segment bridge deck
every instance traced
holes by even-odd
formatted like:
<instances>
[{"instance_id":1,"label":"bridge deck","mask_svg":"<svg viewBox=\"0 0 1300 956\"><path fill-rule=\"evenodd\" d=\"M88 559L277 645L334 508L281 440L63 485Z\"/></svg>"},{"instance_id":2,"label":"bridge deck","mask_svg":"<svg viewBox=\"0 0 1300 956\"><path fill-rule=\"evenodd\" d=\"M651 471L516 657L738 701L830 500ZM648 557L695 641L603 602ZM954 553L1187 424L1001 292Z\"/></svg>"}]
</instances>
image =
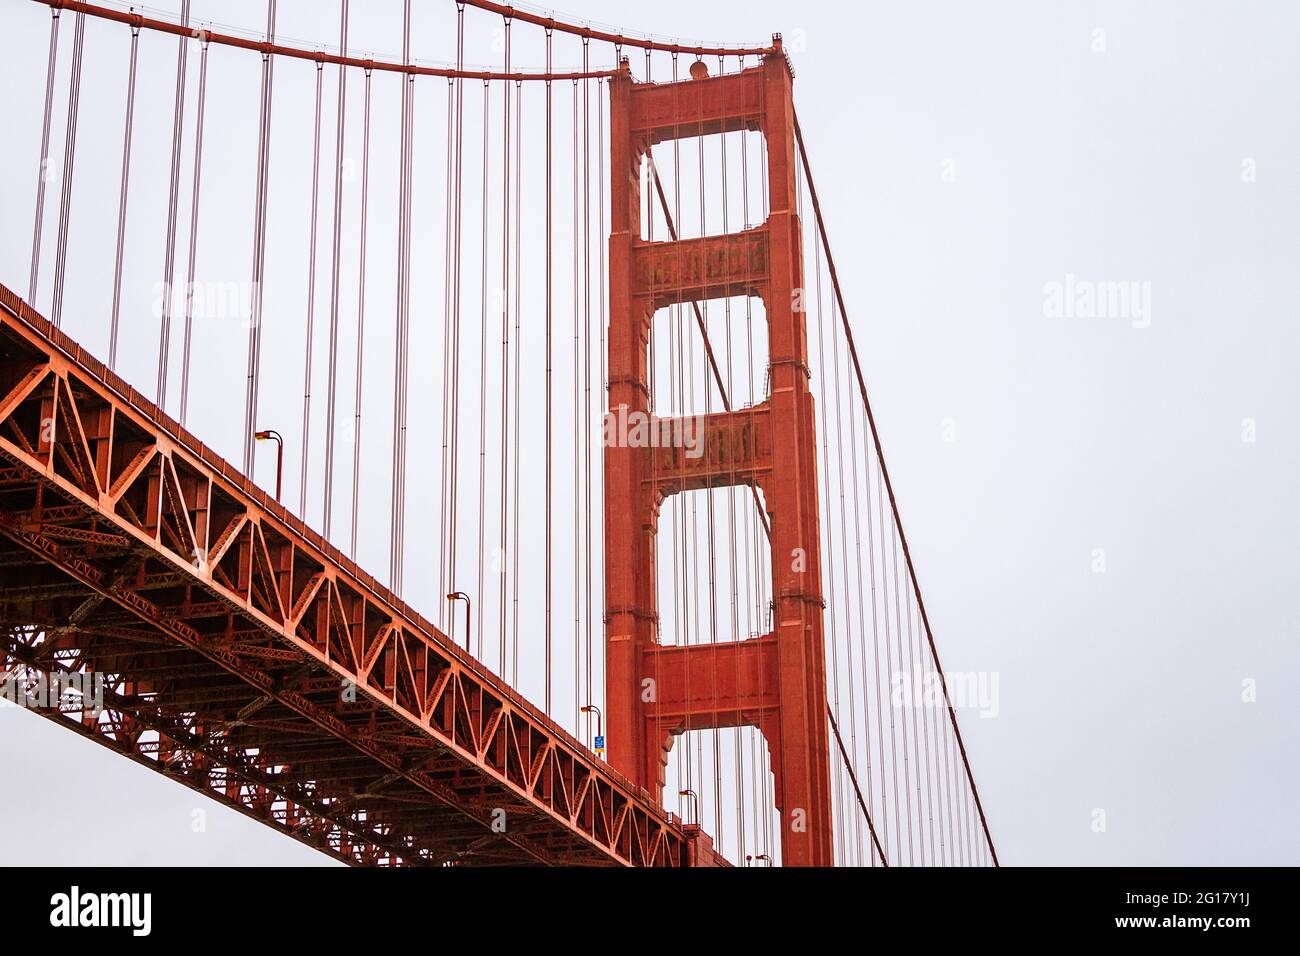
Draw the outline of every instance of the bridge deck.
<instances>
[{"instance_id":1,"label":"bridge deck","mask_svg":"<svg viewBox=\"0 0 1300 956\"><path fill-rule=\"evenodd\" d=\"M344 861L356 864L593 864L677 866L712 860L708 838L669 815L322 538L0 284L0 668L14 671L32 686L53 672L100 674L103 710L96 713L71 700L39 709L43 715Z\"/></svg>"}]
</instances>

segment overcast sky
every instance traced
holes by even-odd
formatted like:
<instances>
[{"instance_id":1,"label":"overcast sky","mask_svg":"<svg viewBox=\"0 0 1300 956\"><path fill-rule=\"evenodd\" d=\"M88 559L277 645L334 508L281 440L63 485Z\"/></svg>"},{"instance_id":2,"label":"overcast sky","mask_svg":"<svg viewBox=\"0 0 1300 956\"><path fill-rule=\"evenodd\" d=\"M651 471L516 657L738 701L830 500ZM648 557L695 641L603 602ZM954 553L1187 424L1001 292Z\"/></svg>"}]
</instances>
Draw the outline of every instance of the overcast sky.
<instances>
[{"instance_id":1,"label":"overcast sky","mask_svg":"<svg viewBox=\"0 0 1300 956\"><path fill-rule=\"evenodd\" d=\"M795 93L895 487L936 638L948 671L997 675L997 716L962 712L963 733L1004 864L1296 864L1300 859L1295 793L1300 783L1300 556L1300 109L1300 7L1290 2L1085 2L893 3L568 0L563 13L658 36L739 42L783 32L796 70ZM42 863L323 863L324 857L27 713L0 709L0 818L10 821L0 861ZM25 291L49 12L25 0L0 0L0 126L13 132L0 156L0 282ZM98 83L83 97L84 142L101 130L99 158L107 200L86 219L114 227L122 85ZM421 0L416 56L445 63L455 6L448 0ZM333 4L281 3L289 37L334 43ZM73 335L96 349L106 307L99 286L64 306ZM1091 317L1083 293L1093 283L1122 283L1135 294L1122 315ZM256 32L262 24L257 2L223 4L217 20ZM170 116L171 86L141 89L142 113ZM374 16L375 50L398 51L393 18ZM366 539L361 564L386 570L386 539ZM166 177L166 157L140 158L141 177ZM224 125L250 121L215 106L213 150ZM256 68L237 82L245 107L256 102ZM126 374L143 388L153 367L143 360ZM244 220L228 228L243 264ZM216 411L197 434L227 434ZM390 241L393 221L382 210L375 230ZM284 127L304 122L303 110L284 109ZM195 809L206 809L206 829L194 832ZM226 161L252 166L246 149ZM317 24L308 9L331 9Z\"/></svg>"}]
</instances>

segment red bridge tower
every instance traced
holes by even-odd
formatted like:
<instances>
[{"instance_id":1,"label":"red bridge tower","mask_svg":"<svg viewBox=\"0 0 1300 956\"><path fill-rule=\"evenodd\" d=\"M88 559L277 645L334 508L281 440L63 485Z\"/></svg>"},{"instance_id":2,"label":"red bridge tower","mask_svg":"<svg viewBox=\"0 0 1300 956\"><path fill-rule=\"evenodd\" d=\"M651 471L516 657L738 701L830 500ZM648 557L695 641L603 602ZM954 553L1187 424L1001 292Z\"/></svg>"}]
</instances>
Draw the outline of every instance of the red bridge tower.
<instances>
[{"instance_id":1,"label":"red bridge tower","mask_svg":"<svg viewBox=\"0 0 1300 956\"><path fill-rule=\"evenodd\" d=\"M674 734L713 727L756 726L769 743L785 865L831 865L833 861L814 416L802 299L801 229L797 208L792 76L778 38L761 65L734 73L663 84L637 84L625 67L611 83L612 216L610 248L609 406L613 415L649 411L648 335L656 310L675 304L738 295L762 297L768 325L771 395L758 406L705 416L705 454L692 459L680 449L607 443L605 501L607 712L610 763L662 801L664 770ZM657 642L655 551L660 504L671 493L729 485L755 485L762 491L771 531L773 632L757 639L668 647ZM649 149L660 142L737 130L761 131L766 138L770 213L764 224L741 232L679 241L641 240L641 165Z\"/></svg>"}]
</instances>

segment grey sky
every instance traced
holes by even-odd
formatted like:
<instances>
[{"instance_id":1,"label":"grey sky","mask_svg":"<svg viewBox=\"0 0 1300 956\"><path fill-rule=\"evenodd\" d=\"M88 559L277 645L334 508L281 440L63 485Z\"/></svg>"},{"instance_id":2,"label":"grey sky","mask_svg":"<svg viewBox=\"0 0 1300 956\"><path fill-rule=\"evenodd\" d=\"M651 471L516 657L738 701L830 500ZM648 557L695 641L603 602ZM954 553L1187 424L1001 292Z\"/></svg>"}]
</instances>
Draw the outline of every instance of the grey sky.
<instances>
[{"instance_id":1,"label":"grey sky","mask_svg":"<svg viewBox=\"0 0 1300 956\"><path fill-rule=\"evenodd\" d=\"M796 69L795 95L900 506L945 668L998 675L998 716L963 710L961 722L998 850L1005 864L1280 864L1300 861L1295 805L1300 677L1300 508L1293 493L1300 470L1300 87L1300 6L1287 2L714 3L567 0L563 13L658 35L741 41L783 31ZM0 816L9 821L3 862L307 863L325 858L28 714L0 709ZM0 158L0 282L25 291L49 12L25 0L2 0L0 12L0 125L14 132ZM1051 317L1044 286L1068 281L1149 283L1149 313L1135 318ZM84 298L70 292L68 330L92 349L104 321L103 255ZM121 86L115 79L84 94L84 130L119 130ZM106 132L91 181L108 190L95 227L114 225L119 141ZM231 107L213 113L212 154L251 172L251 153L220 131L251 125ZM212 227L236 249L229 271L246 275L244 219L212 210ZM302 3L288 36L334 43L336 7L315 25ZM259 3L223 4L219 21L259 30ZM421 0L425 38L452 21L452 3ZM231 103L256 104L256 70L244 68L226 90ZM134 161L142 181L167 175L166 157L158 148ZM361 563L386 571L387 539L367 535ZM170 112L171 86L142 90L140 110ZM149 343L125 370L140 387L153 383ZM199 411L193 429L205 440L238 426ZM450 60L446 31L416 49L424 60ZM377 52L398 50L400 36L372 27ZM380 200L374 230L391 243L392 221ZM157 55L164 76L176 56L171 44ZM206 809L206 832L194 833L192 811ZM1243 702L1243 681L1255 681L1256 701ZM431 224L426 247L435 251L442 234ZM285 109L285 125L310 123Z\"/></svg>"}]
</instances>

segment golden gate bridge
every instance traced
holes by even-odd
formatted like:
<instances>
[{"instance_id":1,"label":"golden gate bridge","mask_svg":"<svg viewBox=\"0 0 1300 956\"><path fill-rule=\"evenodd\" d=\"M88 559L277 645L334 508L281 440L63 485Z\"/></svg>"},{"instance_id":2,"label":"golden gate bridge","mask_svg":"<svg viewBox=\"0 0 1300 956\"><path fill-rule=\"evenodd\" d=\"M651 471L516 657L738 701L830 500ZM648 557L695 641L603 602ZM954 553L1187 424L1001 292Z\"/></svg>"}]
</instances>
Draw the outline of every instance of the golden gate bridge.
<instances>
[{"instance_id":1,"label":"golden gate bridge","mask_svg":"<svg viewBox=\"0 0 1300 956\"><path fill-rule=\"evenodd\" d=\"M7 680L40 715L340 860L357 865L997 865L997 859L891 484L794 98L794 67L779 37L753 46L671 43L490 1L395 5L388 20L341 0L328 46L288 40L285 5L269 0L259 33L201 21L187 0L171 15L118 5L33 0L5 7L6 31L46 57L10 149L32 152L31 185L5 182L5 208L31 212L30 264L0 289L0 640ZM39 696L39 688L68 675L94 676L95 694ZM417 42L447 47L444 63L412 54Z\"/></svg>"}]
</instances>

